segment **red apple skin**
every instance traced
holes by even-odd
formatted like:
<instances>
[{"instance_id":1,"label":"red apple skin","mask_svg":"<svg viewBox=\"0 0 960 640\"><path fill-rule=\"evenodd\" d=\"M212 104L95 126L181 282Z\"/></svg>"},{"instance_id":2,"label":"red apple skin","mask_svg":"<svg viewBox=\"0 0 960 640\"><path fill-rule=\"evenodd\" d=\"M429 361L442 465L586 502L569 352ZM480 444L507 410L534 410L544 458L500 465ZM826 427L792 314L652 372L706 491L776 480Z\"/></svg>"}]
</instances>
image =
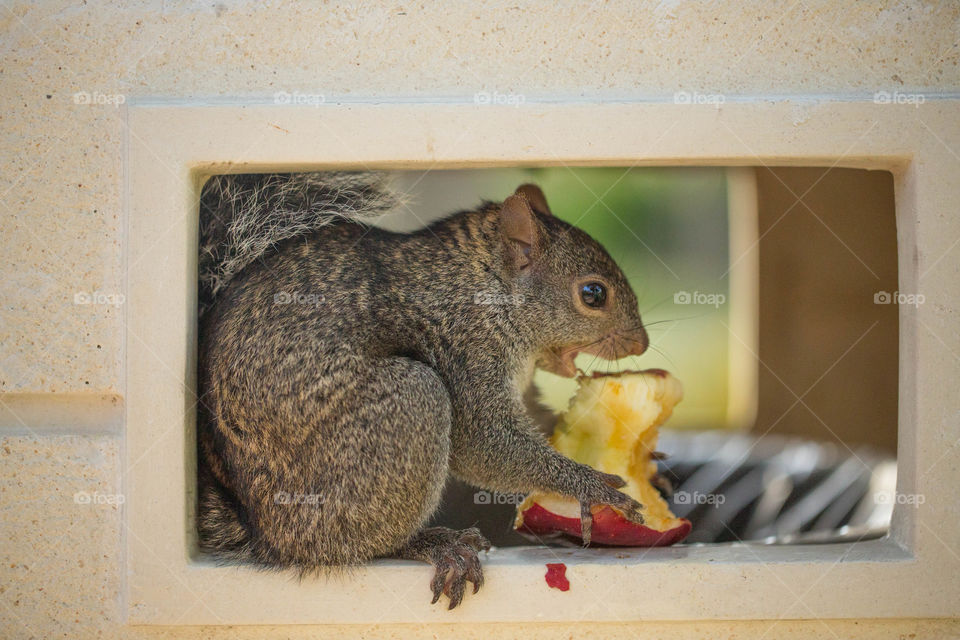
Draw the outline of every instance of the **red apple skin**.
<instances>
[{"instance_id":1,"label":"red apple skin","mask_svg":"<svg viewBox=\"0 0 960 640\"><path fill-rule=\"evenodd\" d=\"M659 531L627 520L620 514L607 505L593 514L592 535L592 544L619 546L642 547L668 546L681 541L691 532L692 524L688 519L680 519L681 525L665 531ZM581 524L579 519L564 517L547 510L537 502L522 513L523 522L517 531L538 535L548 535L560 532L574 538L581 538Z\"/></svg>"}]
</instances>

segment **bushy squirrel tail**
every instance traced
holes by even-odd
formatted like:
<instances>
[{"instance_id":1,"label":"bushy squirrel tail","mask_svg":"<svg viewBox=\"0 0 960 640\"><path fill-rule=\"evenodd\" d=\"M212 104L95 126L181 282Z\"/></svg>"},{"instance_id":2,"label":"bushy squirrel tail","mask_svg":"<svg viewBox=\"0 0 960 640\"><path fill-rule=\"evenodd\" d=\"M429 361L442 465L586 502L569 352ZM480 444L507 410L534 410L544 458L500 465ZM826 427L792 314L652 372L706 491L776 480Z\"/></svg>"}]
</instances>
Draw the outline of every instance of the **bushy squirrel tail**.
<instances>
[{"instance_id":1,"label":"bushy squirrel tail","mask_svg":"<svg viewBox=\"0 0 960 640\"><path fill-rule=\"evenodd\" d=\"M197 525L199 546L202 551L210 554L221 563L256 561L256 556L248 526L242 521L241 514L242 508L233 496L213 476L203 460L199 466Z\"/></svg>"},{"instance_id":2,"label":"bushy squirrel tail","mask_svg":"<svg viewBox=\"0 0 960 640\"><path fill-rule=\"evenodd\" d=\"M405 203L404 194L390 185L388 174L375 172L311 172L307 173L218 175L211 177L203 187L200 200L199 311L201 316L212 306L218 294L244 267L261 258L281 241L308 234L328 225L344 221L367 223ZM217 480L210 466L218 461L210 449L200 445L198 449L198 528L200 547L223 562L256 560L262 564L269 564L251 536L243 515L243 508L232 492ZM198 442L203 444L212 434L212 419L202 399L198 411ZM206 394L201 387L201 399Z\"/></svg>"},{"instance_id":3,"label":"bushy squirrel tail","mask_svg":"<svg viewBox=\"0 0 960 640\"><path fill-rule=\"evenodd\" d=\"M363 223L368 223L404 203L404 194L391 186L387 174L378 172L308 172L310 173L220 175L210 178L202 189L200 203L199 308L201 315L212 305L219 291L244 267L261 257L280 241L312 232L324 226L344 220Z\"/></svg>"}]
</instances>

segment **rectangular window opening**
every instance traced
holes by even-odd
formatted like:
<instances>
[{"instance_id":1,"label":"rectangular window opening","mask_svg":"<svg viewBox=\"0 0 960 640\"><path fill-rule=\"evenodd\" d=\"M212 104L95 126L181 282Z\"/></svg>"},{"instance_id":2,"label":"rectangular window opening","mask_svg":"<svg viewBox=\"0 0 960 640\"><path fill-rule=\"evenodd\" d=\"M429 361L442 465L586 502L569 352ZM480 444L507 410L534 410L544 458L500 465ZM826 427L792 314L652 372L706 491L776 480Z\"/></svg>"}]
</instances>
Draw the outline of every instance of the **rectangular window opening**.
<instances>
[{"instance_id":1,"label":"rectangular window opening","mask_svg":"<svg viewBox=\"0 0 960 640\"><path fill-rule=\"evenodd\" d=\"M746 542L776 544L847 543L884 537L895 505L898 396L898 306L920 304L915 295L899 293L893 175L886 171L814 167L559 167L389 171L394 186L407 195L406 202L375 223L391 231L411 231L452 213L478 206L482 200L501 201L523 183L539 184L556 216L577 226L600 242L628 276L652 342L646 354L610 363L582 353L576 363L584 371L661 368L671 372L684 384L684 398L661 431L658 449L670 456L659 463L660 471L674 486L669 508L694 524L683 545ZM450 479L432 524L463 528L477 525L496 547L505 548L539 544L511 530L520 496L500 494ZM576 383L540 370L534 377L544 404L558 413L566 407Z\"/></svg>"}]
</instances>

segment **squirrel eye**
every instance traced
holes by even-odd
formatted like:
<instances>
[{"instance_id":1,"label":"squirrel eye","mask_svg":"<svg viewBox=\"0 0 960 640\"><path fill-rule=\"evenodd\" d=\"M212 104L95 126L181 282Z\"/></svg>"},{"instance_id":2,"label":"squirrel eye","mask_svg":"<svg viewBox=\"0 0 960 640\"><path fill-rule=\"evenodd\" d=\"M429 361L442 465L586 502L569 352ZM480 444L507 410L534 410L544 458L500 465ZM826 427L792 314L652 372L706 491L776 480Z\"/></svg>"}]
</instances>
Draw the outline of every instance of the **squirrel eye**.
<instances>
[{"instance_id":1,"label":"squirrel eye","mask_svg":"<svg viewBox=\"0 0 960 640\"><path fill-rule=\"evenodd\" d=\"M586 284L582 285L580 292L581 298L588 307L595 308L602 308L606 302L607 292L603 284L596 282L591 282Z\"/></svg>"}]
</instances>

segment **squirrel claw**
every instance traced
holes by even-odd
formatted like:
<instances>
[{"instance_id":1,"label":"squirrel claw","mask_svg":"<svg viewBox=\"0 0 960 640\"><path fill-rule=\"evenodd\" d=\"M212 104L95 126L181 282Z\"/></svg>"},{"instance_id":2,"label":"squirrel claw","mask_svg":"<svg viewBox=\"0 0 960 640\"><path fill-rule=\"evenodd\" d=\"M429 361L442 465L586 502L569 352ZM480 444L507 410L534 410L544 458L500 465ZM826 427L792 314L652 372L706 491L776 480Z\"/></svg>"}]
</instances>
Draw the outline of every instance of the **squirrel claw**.
<instances>
[{"instance_id":1,"label":"squirrel claw","mask_svg":"<svg viewBox=\"0 0 960 640\"><path fill-rule=\"evenodd\" d=\"M620 475L612 474L596 471L604 483L613 488L618 489L624 487L627 483Z\"/></svg>"},{"instance_id":2,"label":"squirrel claw","mask_svg":"<svg viewBox=\"0 0 960 640\"><path fill-rule=\"evenodd\" d=\"M633 504L624 509L624 517L628 520L637 524L645 524L645 519L642 513L643 506L639 503L633 500Z\"/></svg>"},{"instance_id":3,"label":"squirrel claw","mask_svg":"<svg viewBox=\"0 0 960 640\"><path fill-rule=\"evenodd\" d=\"M439 599L443 592L446 580L447 572L438 567L430 585L433 595L431 602L431 604L435 604Z\"/></svg>"},{"instance_id":4,"label":"squirrel claw","mask_svg":"<svg viewBox=\"0 0 960 640\"><path fill-rule=\"evenodd\" d=\"M462 602L465 589L466 579L466 574L462 571L455 573L451 573L446 582L444 589L444 593L448 596L449 600L448 610L452 610Z\"/></svg>"},{"instance_id":5,"label":"squirrel claw","mask_svg":"<svg viewBox=\"0 0 960 640\"><path fill-rule=\"evenodd\" d=\"M484 580L483 574L479 559L475 553L466 558L467 565L466 580L473 583L473 593L476 594L483 584ZM489 549L489 544L488 542L485 549Z\"/></svg>"},{"instance_id":6,"label":"squirrel claw","mask_svg":"<svg viewBox=\"0 0 960 640\"><path fill-rule=\"evenodd\" d=\"M469 559L461 551L450 551L438 565L430 586L433 594L431 604L435 604L439 600L441 595L445 595L450 599L448 609L453 609L462 602L466 584L468 580L474 583L474 594L479 588L478 583L482 583L482 573L479 567L479 561L475 554Z\"/></svg>"},{"instance_id":7,"label":"squirrel claw","mask_svg":"<svg viewBox=\"0 0 960 640\"><path fill-rule=\"evenodd\" d=\"M643 524L644 519L641 513L643 506L628 495L620 491L627 483L621 476L598 471L585 465L581 466L590 474L587 486L584 491L578 492L580 505L581 537L584 547L589 546L592 539L592 530L593 518L592 507L608 505L621 511L626 519L639 524Z\"/></svg>"},{"instance_id":8,"label":"squirrel claw","mask_svg":"<svg viewBox=\"0 0 960 640\"><path fill-rule=\"evenodd\" d=\"M591 506L586 502L581 502L581 537L583 541L583 546L586 547L590 545L592 534L592 515Z\"/></svg>"},{"instance_id":9,"label":"squirrel claw","mask_svg":"<svg viewBox=\"0 0 960 640\"><path fill-rule=\"evenodd\" d=\"M644 524L645 519L642 513L643 505L636 501L628 498L627 500L613 506L622 511L623 515L627 520L639 524ZM591 507L588 502L581 501L581 536L584 548L590 545L592 537L592 526L593 520Z\"/></svg>"},{"instance_id":10,"label":"squirrel claw","mask_svg":"<svg viewBox=\"0 0 960 640\"><path fill-rule=\"evenodd\" d=\"M462 602L467 582L473 583L473 593L477 593L484 582L483 573L478 552L490 550L490 544L476 528L457 531L435 527L428 532L432 538L429 559L434 565L436 569L430 585L433 596L430 604L438 602L442 594L449 598L449 609L453 609Z\"/></svg>"}]
</instances>

